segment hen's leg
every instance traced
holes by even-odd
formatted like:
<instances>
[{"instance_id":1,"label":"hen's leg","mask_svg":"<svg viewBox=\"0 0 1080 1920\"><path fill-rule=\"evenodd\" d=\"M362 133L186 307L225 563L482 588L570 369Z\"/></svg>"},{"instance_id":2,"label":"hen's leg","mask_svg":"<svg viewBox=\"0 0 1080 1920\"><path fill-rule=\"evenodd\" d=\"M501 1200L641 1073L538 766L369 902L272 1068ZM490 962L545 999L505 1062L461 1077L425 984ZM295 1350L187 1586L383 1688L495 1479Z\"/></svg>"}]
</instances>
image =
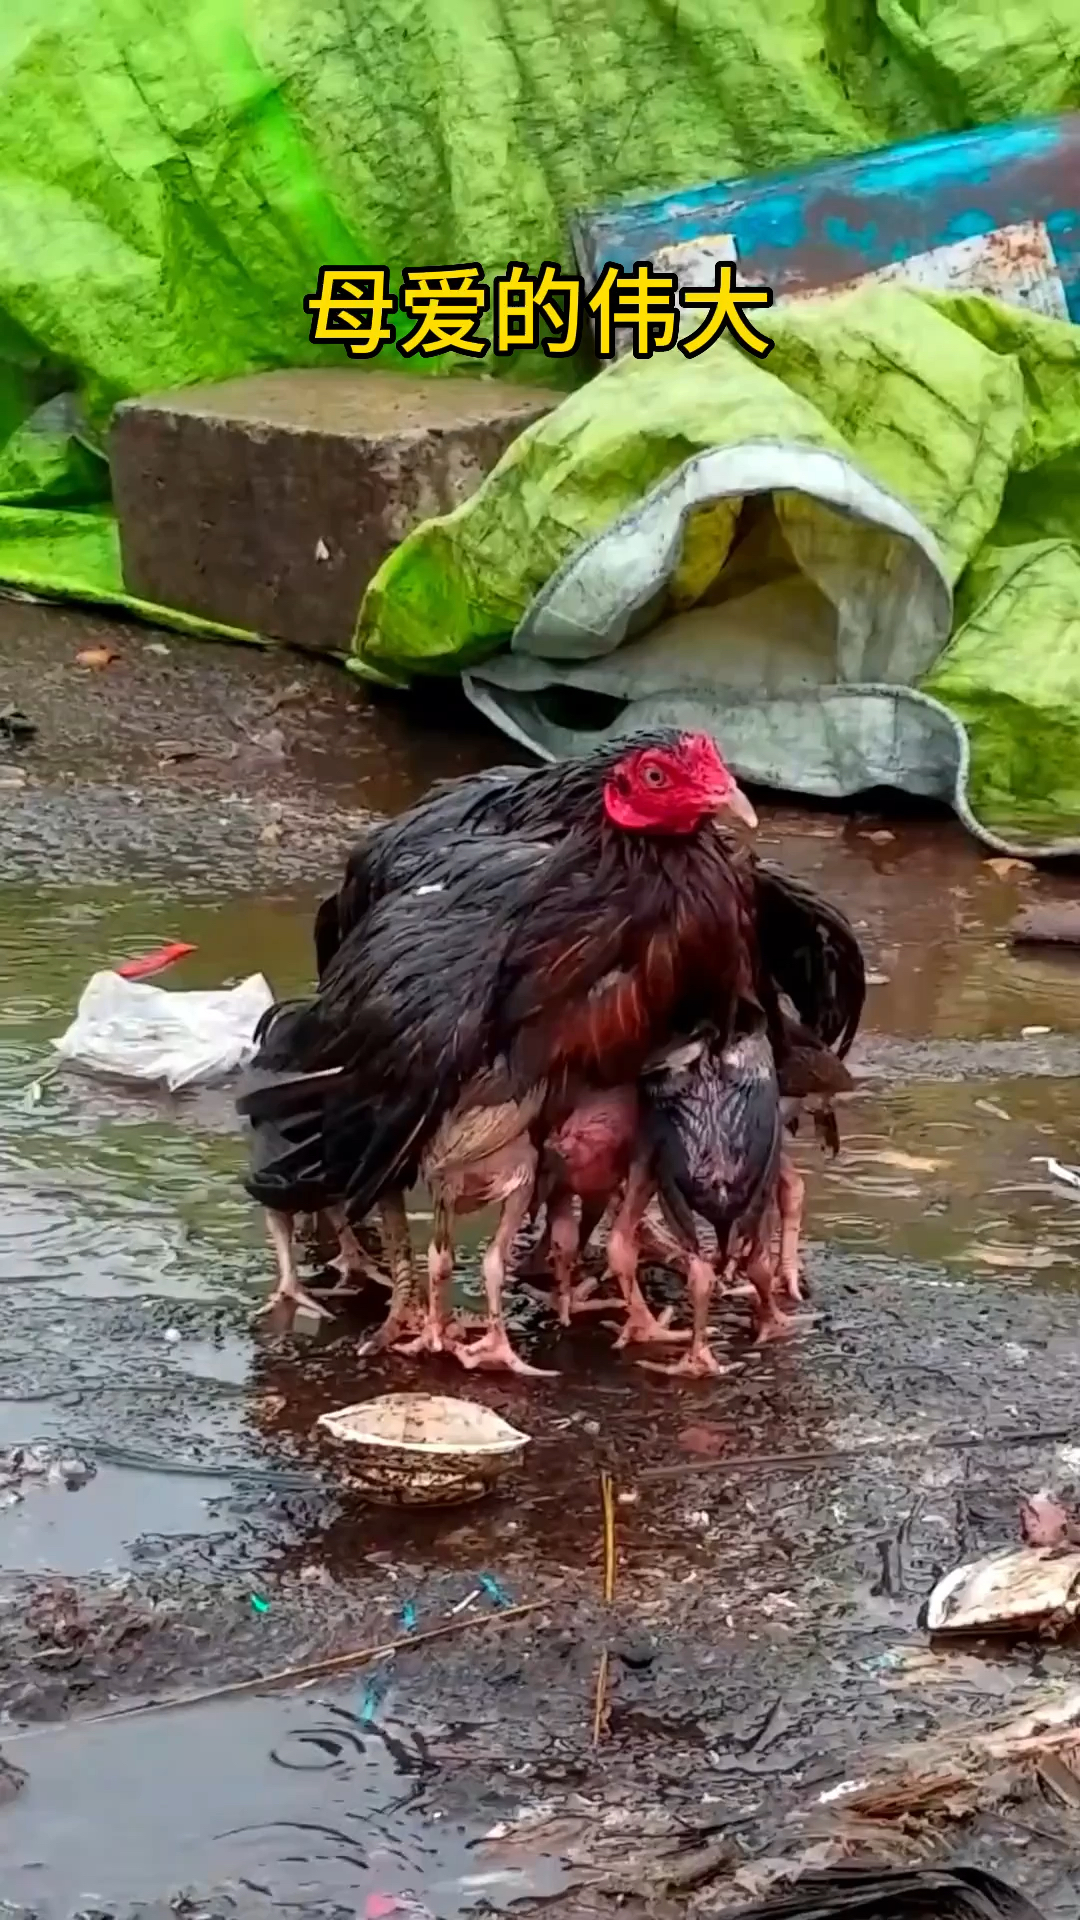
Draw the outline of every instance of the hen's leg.
<instances>
[{"instance_id":1,"label":"hen's leg","mask_svg":"<svg viewBox=\"0 0 1080 1920\"><path fill-rule=\"evenodd\" d=\"M779 1277L781 1291L793 1302L800 1303L804 1298L799 1252L805 1194L805 1182L796 1165L785 1154L781 1158L777 1184L777 1195L780 1217Z\"/></svg>"},{"instance_id":2,"label":"hen's leg","mask_svg":"<svg viewBox=\"0 0 1080 1920\"><path fill-rule=\"evenodd\" d=\"M525 1377L558 1377L553 1371L534 1368L517 1354L509 1338L502 1310L502 1295L505 1278L507 1257L527 1214L532 1188L532 1170L531 1166L528 1177L507 1196L496 1232L484 1255L482 1266L488 1310L488 1327L480 1340L470 1345L460 1344L455 1349L456 1357L469 1369L481 1367L509 1371Z\"/></svg>"},{"instance_id":3,"label":"hen's leg","mask_svg":"<svg viewBox=\"0 0 1080 1920\"><path fill-rule=\"evenodd\" d=\"M396 1351L411 1355L427 1352L438 1353L455 1351L455 1341L450 1325L450 1289L453 1271L452 1208L441 1193L434 1194L434 1214L432 1236L428 1250L428 1306L421 1328L415 1338L398 1344ZM409 1291L412 1285L412 1260L409 1264ZM394 1303L392 1299L389 1320L394 1314ZM407 1310L409 1302L406 1298L402 1310Z\"/></svg>"},{"instance_id":4,"label":"hen's leg","mask_svg":"<svg viewBox=\"0 0 1080 1920\"><path fill-rule=\"evenodd\" d=\"M723 1365L716 1359L709 1344L708 1323L709 1306L715 1281L714 1267L698 1253L689 1257L687 1279L692 1305L693 1322L690 1348L677 1362L667 1364L647 1361L638 1362L644 1368L674 1376L701 1378L721 1375L739 1370L739 1364Z\"/></svg>"},{"instance_id":5,"label":"hen's leg","mask_svg":"<svg viewBox=\"0 0 1080 1920\"><path fill-rule=\"evenodd\" d=\"M654 1182L646 1166L639 1162L631 1171L622 1203L614 1221L608 1243L608 1268L619 1284L627 1310L627 1319L615 1343L616 1351L632 1344L681 1343L690 1339L689 1333L672 1330L669 1325L670 1312L665 1308L663 1317L654 1316L640 1289L637 1279L638 1255L637 1239L641 1222L654 1190Z\"/></svg>"},{"instance_id":6,"label":"hen's leg","mask_svg":"<svg viewBox=\"0 0 1080 1920\"><path fill-rule=\"evenodd\" d=\"M329 1291L333 1295L347 1295L361 1290L355 1283L375 1282L384 1287L389 1285L385 1277L360 1243L347 1218L345 1207L336 1203L325 1210L337 1236L339 1253L327 1263L340 1277Z\"/></svg>"},{"instance_id":7,"label":"hen's leg","mask_svg":"<svg viewBox=\"0 0 1080 1920\"><path fill-rule=\"evenodd\" d=\"M381 1237L390 1275L390 1299L384 1323L372 1337L360 1345L361 1356L393 1346L403 1336L416 1338L427 1325L425 1313L417 1297L414 1256L404 1196L400 1191L393 1191L378 1203Z\"/></svg>"},{"instance_id":8,"label":"hen's leg","mask_svg":"<svg viewBox=\"0 0 1080 1920\"><path fill-rule=\"evenodd\" d=\"M298 1307L303 1306L320 1318L333 1318L332 1314L315 1300L301 1285L296 1267L293 1239L293 1221L290 1215L267 1208L265 1214L268 1233L276 1258L278 1273L277 1283L268 1300L255 1316L255 1320L275 1316L285 1329L292 1324Z\"/></svg>"}]
</instances>

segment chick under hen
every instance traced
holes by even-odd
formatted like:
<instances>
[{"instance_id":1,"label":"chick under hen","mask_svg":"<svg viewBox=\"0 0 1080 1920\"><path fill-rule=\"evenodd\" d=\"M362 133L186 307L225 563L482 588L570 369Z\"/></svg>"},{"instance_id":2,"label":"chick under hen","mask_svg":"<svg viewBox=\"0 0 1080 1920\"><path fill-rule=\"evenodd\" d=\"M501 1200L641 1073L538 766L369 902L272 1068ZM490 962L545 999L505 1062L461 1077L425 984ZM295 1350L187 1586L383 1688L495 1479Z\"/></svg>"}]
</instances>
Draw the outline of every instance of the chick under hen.
<instances>
[{"instance_id":1,"label":"chick under hen","mask_svg":"<svg viewBox=\"0 0 1080 1920\"><path fill-rule=\"evenodd\" d=\"M762 1227L774 1196L779 1166L782 1119L776 1063L764 1020L752 1016L749 1028L726 1038L707 1028L664 1051L642 1074L642 1144L609 1240L608 1263L624 1288L636 1277L638 1230L649 1201L656 1195L665 1221L684 1250L692 1316L690 1343L685 1356L662 1371L699 1376L724 1372L709 1346L708 1315L717 1273L724 1268L736 1236L751 1248L747 1271L759 1297L759 1339L775 1315L774 1277L764 1252ZM703 1249L698 1222L703 1219L713 1231L717 1247L713 1259Z\"/></svg>"}]
</instances>

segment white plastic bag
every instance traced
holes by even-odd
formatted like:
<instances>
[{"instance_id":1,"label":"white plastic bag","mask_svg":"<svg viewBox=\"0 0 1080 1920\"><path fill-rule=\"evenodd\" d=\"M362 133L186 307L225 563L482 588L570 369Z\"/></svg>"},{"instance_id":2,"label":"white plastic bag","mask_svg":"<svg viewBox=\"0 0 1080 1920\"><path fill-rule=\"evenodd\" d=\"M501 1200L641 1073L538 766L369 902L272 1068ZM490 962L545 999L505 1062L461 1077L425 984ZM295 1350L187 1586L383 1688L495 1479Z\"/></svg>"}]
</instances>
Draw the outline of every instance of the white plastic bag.
<instances>
[{"instance_id":1,"label":"white plastic bag","mask_svg":"<svg viewBox=\"0 0 1080 1920\"><path fill-rule=\"evenodd\" d=\"M163 1084L171 1090L223 1080L246 1063L254 1052L253 1031L273 1000L271 989L262 974L252 975L234 988L209 991L171 991L143 982L128 981L110 970L93 975L81 996L74 1022L53 1045L61 1059L91 1071L134 1081Z\"/></svg>"}]
</instances>

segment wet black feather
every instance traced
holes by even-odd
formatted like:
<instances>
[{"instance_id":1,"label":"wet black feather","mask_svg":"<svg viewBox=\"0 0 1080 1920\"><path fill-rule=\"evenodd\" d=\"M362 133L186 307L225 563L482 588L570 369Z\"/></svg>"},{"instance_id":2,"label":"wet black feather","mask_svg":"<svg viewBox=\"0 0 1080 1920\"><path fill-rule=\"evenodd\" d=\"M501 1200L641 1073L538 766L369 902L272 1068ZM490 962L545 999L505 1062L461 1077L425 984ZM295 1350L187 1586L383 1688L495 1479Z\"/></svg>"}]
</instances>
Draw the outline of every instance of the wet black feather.
<instances>
[{"instance_id":1,"label":"wet black feather","mask_svg":"<svg viewBox=\"0 0 1080 1920\"><path fill-rule=\"evenodd\" d=\"M722 1258L735 1229L752 1230L771 1195L778 1170L781 1130L780 1094L771 1044L763 1024L725 1041L712 1029L697 1034L687 1047L671 1049L666 1060L651 1066L641 1080L645 1131L652 1148L658 1198L669 1224L690 1251L698 1250L696 1215L713 1226Z\"/></svg>"},{"instance_id":2,"label":"wet black feather","mask_svg":"<svg viewBox=\"0 0 1080 1920\"><path fill-rule=\"evenodd\" d=\"M503 766L460 778L438 782L411 808L365 835L352 849L332 911L324 901L322 935L315 934L320 979L342 939L361 922L377 901L406 881L414 860L430 845L453 846L476 834L499 834L527 840L553 840L589 824L600 825L603 787L615 764L637 744L671 745L680 737L676 728L660 728L607 743L576 759L535 767Z\"/></svg>"}]
</instances>

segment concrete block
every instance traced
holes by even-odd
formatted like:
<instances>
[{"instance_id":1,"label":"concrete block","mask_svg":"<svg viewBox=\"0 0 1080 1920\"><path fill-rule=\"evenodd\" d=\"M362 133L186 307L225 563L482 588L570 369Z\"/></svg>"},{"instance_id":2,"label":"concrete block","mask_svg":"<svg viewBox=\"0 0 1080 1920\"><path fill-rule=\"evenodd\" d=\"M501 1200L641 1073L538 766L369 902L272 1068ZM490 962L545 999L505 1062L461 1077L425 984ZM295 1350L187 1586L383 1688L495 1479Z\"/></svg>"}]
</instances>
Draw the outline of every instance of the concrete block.
<instances>
[{"instance_id":1,"label":"concrete block","mask_svg":"<svg viewBox=\"0 0 1080 1920\"><path fill-rule=\"evenodd\" d=\"M129 401L116 409L110 455L125 584L138 597L313 649L347 649L365 586L385 557L419 521L454 508L472 493L518 434L557 403L552 392L469 378L418 379L404 374L344 369L278 371Z\"/></svg>"}]
</instances>

